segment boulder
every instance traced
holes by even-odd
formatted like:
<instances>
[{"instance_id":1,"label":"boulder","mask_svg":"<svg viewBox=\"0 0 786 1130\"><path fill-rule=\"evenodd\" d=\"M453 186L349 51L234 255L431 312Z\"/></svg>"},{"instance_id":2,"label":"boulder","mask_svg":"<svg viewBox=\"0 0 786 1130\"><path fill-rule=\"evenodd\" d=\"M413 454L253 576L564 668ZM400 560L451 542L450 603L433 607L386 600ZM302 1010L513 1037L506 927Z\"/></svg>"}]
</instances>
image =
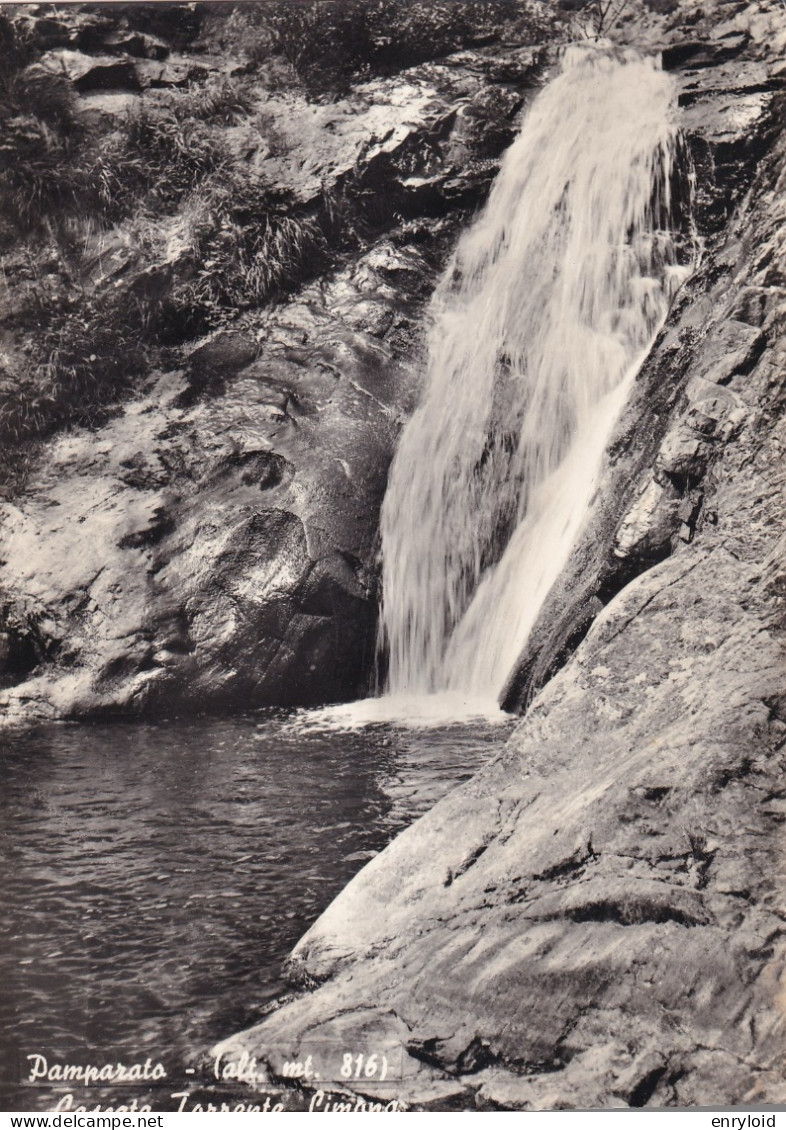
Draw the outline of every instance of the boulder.
<instances>
[{"instance_id":1,"label":"boulder","mask_svg":"<svg viewBox=\"0 0 786 1130\"><path fill-rule=\"evenodd\" d=\"M23 40L41 51L63 48L91 51L99 49L104 37L112 31L114 22L112 18L95 9L70 11L67 18L53 12L42 14L40 6L26 5L14 12L12 18Z\"/></svg>"},{"instance_id":2,"label":"boulder","mask_svg":"<svg viewBox=\"0 0 786 1130\"><path fill-rule=\"evenodd\" d=\"M160 62L157 58L141 58L134 61L134 69L141 87L145 89L151 88L184 87L195 78L204 77L207 73L204 67L192 60L182 58L176 59L172 57Z\"/></svg>"},{"instance_id":3,"label":"boulder","mask_svg":"<svg viewBox=\"0 0 786 1130\"><path fill-rule=\"evenodd\" d=\"M161 38L138 30L118 29L103 38L103 47L108 50L120 54L127 54L139 59L163 61L170 55L170 46Z\"/></svg>"},{"instance_id":4,"label":"boulder","mask_svg":"<svg viewBox=\"0 0 786 1130\"><path fill-rule=\"evenodd\" d=\"M781 1063L786 1032L782 1003L786 972L782 830L786 800L783 598L786 587L784 315L786 310L783 168L786 144L773 125L783 99L767 90L768 108L735 125L739 162L729 180L718 166L697 168L704 252L642 368L609 445L599 487L570 560L547 600L506 694L506 706L527 711L507 746L474 777L414 824L360 872L298 943L286 967L294 992L257 1025L212 1049L223 1063L255 1055L262 1087L283 1083L283 1063L327 1047L370 1047L373 1039L396 1069L396 1081L348 1084L365 1096L400 1099L417 1109L584 1109L781 1104L786 1096ZM712 69L730 49L757 60L779 50L774 5L727 4L717 18L686 2L700 48L671 61L701 63L711 103ZM723 154L722 138L696 133L693 150ZM712 43L717 26L745 35L716 50ZM672 38L686 34L675 18Z\"/></svg>"}]
</instances>

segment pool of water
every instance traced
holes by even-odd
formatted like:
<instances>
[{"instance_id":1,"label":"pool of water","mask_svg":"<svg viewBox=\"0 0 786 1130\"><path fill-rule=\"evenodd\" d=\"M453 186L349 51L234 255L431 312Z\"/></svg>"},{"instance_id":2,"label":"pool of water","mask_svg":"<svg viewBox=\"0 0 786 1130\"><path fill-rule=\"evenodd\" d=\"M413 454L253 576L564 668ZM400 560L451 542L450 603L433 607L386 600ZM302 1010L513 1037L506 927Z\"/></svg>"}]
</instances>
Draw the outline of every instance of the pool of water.
<instances>
[{"instance_id":1,"label":"pool of water","mask_svg":"<svg viewBox=\"0 0 786 1130\"><path fill-rule=\"evenodd\" d=\"M477 723L412 730L384 722L345 732L304 725L290 715L271 713L230 719L148 724L60 724L0 737L0 948L3 1110L51 1109L48 1090L17 1087L30 1054L73 1063L164 1061L175 1076L218 1040L256 1021L284 989L280 964L295 942L350 878L400 830L478 768L503 742L509 724Z\"/></svg>"}]
</instances>

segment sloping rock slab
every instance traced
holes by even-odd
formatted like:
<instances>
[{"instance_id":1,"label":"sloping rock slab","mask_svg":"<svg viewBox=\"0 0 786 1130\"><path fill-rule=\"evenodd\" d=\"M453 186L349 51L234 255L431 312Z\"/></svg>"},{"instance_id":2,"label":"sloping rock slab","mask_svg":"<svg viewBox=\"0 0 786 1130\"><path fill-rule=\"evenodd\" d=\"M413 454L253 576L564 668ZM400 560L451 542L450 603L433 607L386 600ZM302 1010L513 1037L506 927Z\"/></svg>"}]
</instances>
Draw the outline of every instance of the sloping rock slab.
<instances>
[{"instance_id":1,"label":"sloping rock slab","mask_svg":"<svg viewBox=\"0 0 786 1130\"><path fill-rule=\"evenodd\" d=\"M516 1108L782 1102L786 964L782 826L786 815L783 615L777 598L784 585L783 471L772 458L786 440L784 423L727 462L716 497L718 528L630 585L603 613L571 662L544 690L503 754L408 830L360 873L299 944L290 963L293 982L315 988L217 1049L228 1060L245 1051L264 1059L270 1047L304 1048L313 1038L374 1051L366 1022L371 1008L397 1019L403 1070L386 1093L416 1104L430 1103L433 1081L461 1081L466 1100Z\"/></svg>"}]
</instances>

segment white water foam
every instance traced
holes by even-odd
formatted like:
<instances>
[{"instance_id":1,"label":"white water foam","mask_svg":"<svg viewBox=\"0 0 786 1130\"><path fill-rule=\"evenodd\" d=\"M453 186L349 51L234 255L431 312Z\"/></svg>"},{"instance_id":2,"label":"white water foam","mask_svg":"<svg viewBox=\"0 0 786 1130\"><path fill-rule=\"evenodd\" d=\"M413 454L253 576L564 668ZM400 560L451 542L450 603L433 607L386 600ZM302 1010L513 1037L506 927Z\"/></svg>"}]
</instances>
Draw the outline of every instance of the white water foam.
<instances>
[{"instance_id":1,"label":"white water foam","mask_svg":"<svg viewBox=\"0 0 786 1130\"><path fill-rule=\"evenodd\" d=\"M567 49L562 71L537 98L506 157L484 212L465 234L432 302L429 369L422 403L402 433L382 512L383 597L380 642L389 665L383 702L367 709L384 711L418 696L461 696L492 711L545 598L564 565L587 514L605 446L636 371L666 315L675 290L688 271L680 266L672 222L671 188L678 137L674 83L655 60L591 45Z\"/></svg>"}]
</instances>

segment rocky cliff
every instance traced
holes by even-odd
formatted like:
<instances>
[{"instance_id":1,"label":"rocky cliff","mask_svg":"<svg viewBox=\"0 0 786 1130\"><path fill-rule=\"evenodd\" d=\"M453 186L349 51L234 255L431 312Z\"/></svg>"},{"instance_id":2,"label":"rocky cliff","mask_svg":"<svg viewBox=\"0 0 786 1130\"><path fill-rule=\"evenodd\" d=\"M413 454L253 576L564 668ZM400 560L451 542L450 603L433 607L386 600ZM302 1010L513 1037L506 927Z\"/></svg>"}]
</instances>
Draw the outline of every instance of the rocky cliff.
<instances>
[{"instance_id":1,"label":"rocky cliff","mask_svg":"<svg viewBox=\"0 0 786 1130\"><path fill-rule=\"evenodd\" d=\"M732 1L707 11L692 3L652 5L648 14L620 26L620 37L662 54L676 76L696 177L694 209L702 255L641 371L631 403L618 425L584 533L509 686L509 702L530 707L504 752L414 825L363 870L298 944L288 968L297 993L260 1024L217 1048L226 1059L252 1053L279 1080L283 1064L324 1043L384 1052L402 1066L401 1077L385 1085L356 1084L360 1092L438 1108L544 1109L783 1102L785 938L782 866L784 806L784 428L786 297L784 226L783 50L786 45L786 15L779 3Z\"/></svg>"},{"instance_id":2,"label":"rocky cliff","mask_svg":"<svg viewBox=\"0 0 786 1130\"><path fill-rule=\"evenodd\" d=\"M303 704L355 697L368 687L375 649L377 513L398 429L410 410L419 380L423 307L457 230L483 198L543 63L532 23L518 9L483 35L442 27L416 5L406 9L409 56L392 59L383 38L349 52L345 25L299 26L299 9L281 4L242 10L178 6L121 8L17 6L2 27L9 47L2 86L6 141L0 178L6 214L17 223L3 231L3 341L0 412L5 444L0 522L0 709L5 720Z\"/></svg>"}]
</instances>

